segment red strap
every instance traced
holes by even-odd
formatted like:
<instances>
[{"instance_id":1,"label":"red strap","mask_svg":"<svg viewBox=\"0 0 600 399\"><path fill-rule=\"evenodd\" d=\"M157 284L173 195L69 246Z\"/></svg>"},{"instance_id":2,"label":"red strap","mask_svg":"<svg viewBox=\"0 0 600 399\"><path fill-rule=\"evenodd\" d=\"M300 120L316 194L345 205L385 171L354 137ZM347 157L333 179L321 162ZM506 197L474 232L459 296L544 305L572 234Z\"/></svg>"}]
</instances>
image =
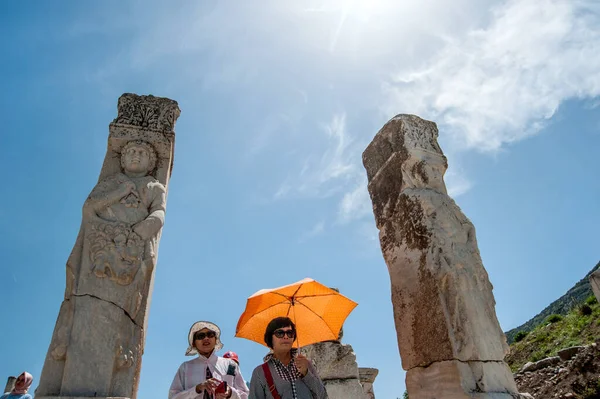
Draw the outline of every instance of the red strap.
<instances>
[{"instance_id":1,"label":"red strap","mask_svg":"<svg viewBox=\"0 0 600 399\"><path fill-rule=\"evenodd\" d=\"M273 379L268 363L264 362L262 366L269 389L274 399L281 399L281 398L275 387Z\"/></svg>"}]
</instances>

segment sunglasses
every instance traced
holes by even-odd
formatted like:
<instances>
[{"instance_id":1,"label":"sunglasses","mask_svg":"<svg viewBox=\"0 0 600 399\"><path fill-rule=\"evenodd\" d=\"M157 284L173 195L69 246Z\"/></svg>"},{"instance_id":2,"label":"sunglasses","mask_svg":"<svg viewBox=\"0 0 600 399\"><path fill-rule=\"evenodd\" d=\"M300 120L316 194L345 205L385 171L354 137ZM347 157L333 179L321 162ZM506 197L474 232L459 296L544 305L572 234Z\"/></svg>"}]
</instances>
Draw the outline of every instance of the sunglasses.
<instances>
[{"instance_id":1,"label":"sunglasses","mask_svg":"<svg viewBox=\"0 0 600 399\"><path fill-rule=\"evenodd\" d=\"M205 337L212 338L216 337L216 333L212 331L207 331L209 332L199 332L194 335L194 340L203 340Z\"/></svg>"},{"instance_id":2,"label":"sunglasses","mask_svg":"<svg viewBox=\"0 0 600 399\"><path fill-rule=\"evenodd\" d=\"M288 338L295 338L296 336L296 331L294 330L282 330L280 329L273 332L273 335L278 338L283 338L287 335Z\"/></svg>"}]
</instances>

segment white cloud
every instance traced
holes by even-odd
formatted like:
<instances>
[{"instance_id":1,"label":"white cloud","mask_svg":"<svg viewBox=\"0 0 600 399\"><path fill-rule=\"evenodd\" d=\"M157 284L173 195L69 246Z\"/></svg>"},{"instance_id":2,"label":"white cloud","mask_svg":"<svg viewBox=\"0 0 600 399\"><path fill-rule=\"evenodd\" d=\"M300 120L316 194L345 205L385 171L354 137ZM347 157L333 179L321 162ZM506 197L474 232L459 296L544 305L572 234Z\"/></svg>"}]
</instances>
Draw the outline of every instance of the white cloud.
<instances>
[{"instance_id":1,"label":"white cloud","mask_svg":"<svg viewBox=\"0 0 600 399\"><path fill-rule=\"evenodd\" d=\"M464 194L470 190L472 186L472 184L462 172L458 171L450 167L444 178L447 188L448 195L454 198L456 198Z\"/></svg>"},{"instance_id":2,"label":"white cloud","mask_svg":"<svg viewBox=\"0 0 600 399\"><path fill-rule=\"evenodd\" d=\"M463 148L491 151L539 132L565 100L572 98L590 98L592 103L600 93L600 4L595 0L460 0L451 3L438 0L376 0L366 13L366 3L359 1L318 0L290 3L271 0L258 10L250 3L242 5L230 1L196 4L173 9L170 5L158 10L130 7L116 25L119 31L131 32L131 37L99 76L106 87L106 75L119 75L123 67L144 70L158 62L166 60L177 65L177 76L182 85L204 89L234 90L241 93L250 84L271 113L252 135L241 160L254 163L256 154L285 143L291 134L285 127L298 125L301 118L290 111L302 107L302 117L328 111L319 103L313 83L320 89L328 86L334 109L345 109L352 118L364 118L365 113L349 98L334 98L335 93L348 93L336 88L352 86L365 102L372 102L383 75L389 78L384 85L384 114L413 113L438 122L445 146L449 143L450 169L446 177L449 193L454 196L464 194L472 187L464 173L454 167ZM314 198L339 197L338 221L347 222L369 215L371 210L360 154L375 131L362 128L363 134L350 133L346 113L338 111L325 126L320 137L311 136L309 150L303 146L293 155L304 154L297 169L284 173L287 177L272 196L276 199L295 197ZM106 15L105 23L90 28L83 22L73 28L75 34L107 29L114 21ZM282 105L286 98L283 86L296 100ZM266 93L259 91L271 86L278 88ZM143 13L141 18L130 18L138 12ZM248 11L253 12L254 18L247 19Z\"/></svg>"},{"instance_id":3,"label":"white cloud","mask_svg":"<svg viewBox=\"0 0 600 399\"><path fill-rule=\"evenodd\" d=\"M326 136L324 141L319 140L318 150L308 155L305 159L302 167L296 177L288 177L280 186L274 196L275 200L290 196L315 197L328 197L346 188L348 181L353 181L360 170L357 165L356 158L358 153L356 144L346 130L346 114L342 112L334 115L329 123L323 125L322 129ZM295 184L289 183L291 179Z\"/></svg>"},{"instance_id":4,"label":"white cloud","mask_svg":"<svg viewBox=\"0 0 600 399\"><path fill-rule=\"evenodd\" d=\"M299 239L300 243L304 242L312 238L322 234L325 230L325 223L324 221L320 221L314 225L311 229L303 233Z\"/></svg>"},{"instance_id":5,"label":"white cloud","mask_svg":"<svg viewBox=\"0 0 600 399\"><path fill-rule=\"evenodd\" d=\"M341 201L339 208L339 218L342 223L348 222L354 220L360 219L368 215L372 212L372 207L370 197L368 192L366 174L363 174L352 190L345 193Z\"/></svg>"},{"instance_id":6,"label":"white cloud","mask_svg":"<svg viewBox=\"0 0 600 399\"><path fill-rule=\"evenodd\" d=\"M600 4L595 0L509 0L494 9L489 27L473 31L459 39L448 38L444 49L422 66L398 72L383 86L389 101L385 106L388 114L402 112L413 113L438 122L442 131L451 134L454 142L459 147L490 151L499 149L504 144L517 141L537 133L554 114L562 102L570 98L591 98L600 95Z\"/></svg>"}]
</instances>

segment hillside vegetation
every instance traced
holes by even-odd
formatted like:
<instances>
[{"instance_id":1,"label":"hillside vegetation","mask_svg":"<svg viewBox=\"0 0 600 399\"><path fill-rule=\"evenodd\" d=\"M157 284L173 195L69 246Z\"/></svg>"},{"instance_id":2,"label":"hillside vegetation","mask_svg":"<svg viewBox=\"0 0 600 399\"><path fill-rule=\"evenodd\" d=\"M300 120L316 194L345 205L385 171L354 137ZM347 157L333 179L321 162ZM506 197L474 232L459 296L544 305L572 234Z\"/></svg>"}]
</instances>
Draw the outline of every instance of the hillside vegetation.
<instances>
[{"instance_id":1,"label":"hillside vegetation","mask_svg":"<svg viewBox=\"0 0 600 399\"><path fill-rule=\"evenodd\" d=\"M593 294L588 280L591 273L600 267L600 261L584 278L577 283L560 298L553 302L537 315L522 325L511 330L505 333L509 344L512 344L516 335L521 332L530 332L540 325L542 325L551 314L566 315L573 309L584 301Z\"/></svg>"},{"instance_id":2,"label":"hillside vegetation","mask_svg":"<svg viewBox=\"0 0 600 399\"><path fill-rule=\"evenodd\" d=\"M513 372L518 371L526 362L534 362L551 356L555 356L559 350L574 346L588 345L596 341L600 336L600 306L593 295L576 306L564 316L556 314L547 316L545 320L528 333L524 331L515 335L515 340L510 346L510 352L506 359Z\"/></svg>"}]
</instances>

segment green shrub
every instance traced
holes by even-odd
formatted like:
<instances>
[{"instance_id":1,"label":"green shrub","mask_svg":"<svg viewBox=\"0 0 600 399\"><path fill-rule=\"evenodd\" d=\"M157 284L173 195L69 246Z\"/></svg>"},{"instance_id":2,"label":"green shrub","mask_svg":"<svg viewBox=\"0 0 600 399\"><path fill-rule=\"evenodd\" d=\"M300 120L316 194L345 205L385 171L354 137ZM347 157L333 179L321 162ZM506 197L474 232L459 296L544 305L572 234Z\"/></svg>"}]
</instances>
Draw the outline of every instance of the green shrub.
<instances>
[{"instance_id":1,"label":"green shrub","mask_svg":"<svg viewBox=\"0 0 600 399\"><path fill-rule=\"evenodd\" d=\"M563 320L563 316L558 314L552 314L547 317L545 321L547 323L555 323Z\"/></svg>"},{"instance_id":2,"label":"green shrub","mask_svg":"<svg viewBox=\"0 0 600 399\"><path fill-rule=\"evenodd\" d=\"M404 391L403 395L403 399L409 399L408 392L406 391Z\"/></svg>"},{"instance_id":3,"label":"green shrub","mask_svg":"<svg viewBox=\"0 0 600 399\"><path fill-rule=\"evenodd\" d=\"M592 314L593 312L591 306L586 303L585 303L578 306L578 312L583 316L587 316Z\"/></svg>"},{"instance_id":4,"label":"green shrub","mask_svg":"<svg viewBox=\"0 0 600 399\"><path fill-rule=\"evenodd\" d=\"M530 332L524 331L519 331L514 337L514 342L519 342L525 338L528 334Z\"/></svg>"},{"instance_id":5,"label":"green shrub","mask_svg":"<svg viewBox=\"0 0 600 399\"><path fill-rule=\"evenodd\" d=\"M596 295L590 295L585 301L586 304L591 306L597 304L598 302L596 297L594 296Z\"/></svg>"}]
</instances>

